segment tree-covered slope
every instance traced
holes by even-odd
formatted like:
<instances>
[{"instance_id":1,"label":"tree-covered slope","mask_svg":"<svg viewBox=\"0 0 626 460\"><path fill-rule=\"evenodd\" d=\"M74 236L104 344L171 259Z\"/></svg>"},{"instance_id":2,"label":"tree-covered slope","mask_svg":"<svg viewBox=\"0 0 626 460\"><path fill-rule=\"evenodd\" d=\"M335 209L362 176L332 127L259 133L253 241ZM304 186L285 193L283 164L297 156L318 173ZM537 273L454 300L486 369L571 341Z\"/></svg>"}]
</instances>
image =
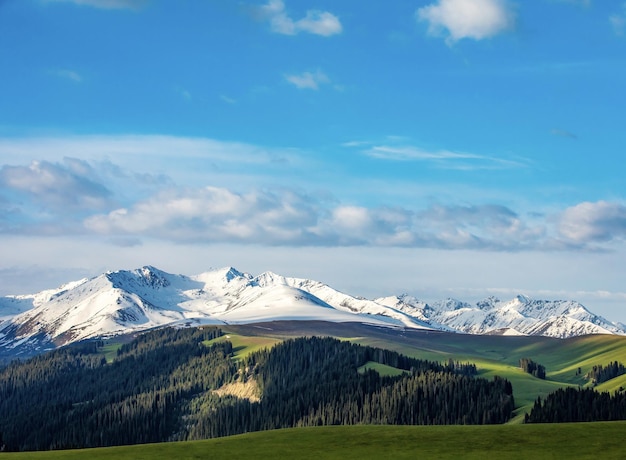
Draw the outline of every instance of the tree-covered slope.
<instances>
[{"instance_id":1,"label":"tree-covered slope","mask_svg":"<svg viewBox=\"0 0 626 460\"><path fill-rule=\"evenodd\" d=\"M422 424L503 423L510 417L514 406L511 384L498 377L490 381L472 376L475 367L453 362L444 364L406 357L395 352L357 345L329 338L301 338L285 341L268 350L257 351L237 361L233 360L233 346L228 340L212 340L222 333L216 328L198 329L163 329L150 332L121 347L111 363L106 362L97 342L61 349L21 363L14 363L0 371L0 433L7 450L71 448L206 438L266 429L313 425L348 424ZM359 369L370 361L408 371L396 376L382 376L372 370L359 373ZM256 389L259 399L234 396L232 392L220 392L227 386L246 382Z\"/></svg>"}]
</instances>

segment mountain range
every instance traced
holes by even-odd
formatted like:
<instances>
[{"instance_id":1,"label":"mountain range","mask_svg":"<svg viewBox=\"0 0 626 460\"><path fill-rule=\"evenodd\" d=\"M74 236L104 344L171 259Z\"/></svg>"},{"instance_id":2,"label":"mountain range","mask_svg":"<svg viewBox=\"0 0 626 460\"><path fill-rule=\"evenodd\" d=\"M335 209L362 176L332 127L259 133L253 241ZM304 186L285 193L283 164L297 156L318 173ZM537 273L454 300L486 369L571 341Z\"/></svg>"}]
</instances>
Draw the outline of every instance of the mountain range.
<instances>
[{"instance_id":1,"label":"mountain range","mask_svg":"<svg viewBox=\"0 0 626 460\"><path fill-rule=\"evenodd\" d=\"M594 314L578 302L567 300L535 300L521 295L504 302L492 296L473 304L451 299L428 303L407 295L385 297L371 300L342 293L325 284L312 280L286 277L269 272L254 276L229 267L210 271L194 276L170 274L149 265L135 270L110 271L93 278L70 282L58 288L29 295L16 295L0 297L0 357L27 356L52 348L81 340L116 336L168 325L183 327L210 324L261 323L280 320L319 320L335 322L361 322L380 326L445 331L473 334L538 335L562 338L588 334L613 334L626 335L626 327Z\"/></svg>"}]
</instances>

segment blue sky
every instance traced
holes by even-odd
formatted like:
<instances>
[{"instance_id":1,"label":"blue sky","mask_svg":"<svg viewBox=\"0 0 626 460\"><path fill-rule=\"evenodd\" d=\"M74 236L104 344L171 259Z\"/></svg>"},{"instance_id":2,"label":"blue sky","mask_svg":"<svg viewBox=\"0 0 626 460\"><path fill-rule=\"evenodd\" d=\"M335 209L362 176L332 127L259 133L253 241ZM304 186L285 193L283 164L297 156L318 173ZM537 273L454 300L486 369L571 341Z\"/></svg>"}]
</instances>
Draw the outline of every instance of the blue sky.
<instances>
[{"instance_id":1,"label":"blue sky","mask_svg":"<svg viewBox=\"0 0 626 460\"><path fill-rule=\"evenodd\" d=\"M610 319L626 322L625 254L626 206L624 106L626 99L626 1L575 0L509 1L505 0L341 1L0 0L0 294L30 292L107 270L151 265L186 275L228 265L256 274L268 269L289 276L314 278L352 294L372 297L407 292L429 301L451 296L470 301L493 295L506 299L521 293L537 298L578 300Z\"/></svg>"}]
</instances>

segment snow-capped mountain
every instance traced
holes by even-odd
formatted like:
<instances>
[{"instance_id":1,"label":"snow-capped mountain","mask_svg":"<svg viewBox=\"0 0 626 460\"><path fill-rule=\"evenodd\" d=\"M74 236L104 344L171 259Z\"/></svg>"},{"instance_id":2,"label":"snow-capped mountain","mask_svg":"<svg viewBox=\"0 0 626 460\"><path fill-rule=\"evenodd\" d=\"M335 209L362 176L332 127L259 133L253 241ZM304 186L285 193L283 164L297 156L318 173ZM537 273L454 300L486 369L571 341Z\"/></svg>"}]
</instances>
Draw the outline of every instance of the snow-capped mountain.
<instances>
[{"instance_id":1,"label":"snow-capped mountain","mask_svg":"<svg viewBox=\"0 0 626 460\"><path fill-rule=\"evenodd\" d=\"M196 276L174 275L149 266L137 270L108 272L91 279L84 279L32 295L9 296L0 298L0 350L13 355L21 351L28 353L89 338L106 337L168 325L190 326L206 324L250 323L280 320L321 320L337 322L363 322L381 326L443 330L477 334L497 333L539 335L562 337L595 333L626 334L626 330L623 325L610 322L588 311L584 306L572 301L537 301L521 296L507 302L491 297L472 305L451 299L429 304L409 296L394 296L370 300L345 294L317 281L285 277L269 272L256 276L240 272L230 267L206 272Z\"/></svg>"},{"instance_id":2,"label":"snow-capped mountain","mask_svg":"<svg viewBox=\"0 0 626 460\"><path fill-rule=\"evenodd\" d=\"M391 297L377 300L420 319L430 324L444 325L456 331L473 334L489 334L498 333L510 335L539 335L562 338L590 334L626 334L626 328L621 324L611 322L600 316L593 314L578 302L561 300L552 301L534 300L525 296L520 295L511 300L504 302L494 297L489 297L472 305L451 298L428 305L410 296Z\"/></svg>"}]
</instances>

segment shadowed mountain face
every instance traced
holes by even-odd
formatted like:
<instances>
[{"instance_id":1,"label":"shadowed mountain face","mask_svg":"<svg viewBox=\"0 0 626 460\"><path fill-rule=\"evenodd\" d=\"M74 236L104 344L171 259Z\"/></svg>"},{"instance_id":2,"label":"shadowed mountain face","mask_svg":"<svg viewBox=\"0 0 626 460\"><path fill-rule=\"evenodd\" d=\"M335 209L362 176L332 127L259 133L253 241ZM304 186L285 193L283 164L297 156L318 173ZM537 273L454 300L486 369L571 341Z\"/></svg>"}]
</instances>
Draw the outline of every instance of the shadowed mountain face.
<instances>
[{"instance_id":1,"label":"shadowed mountain face","mask_svg":"<svg viewBox=\"0 0 626 460\"><path fill-rule=\"evenodd\" d=\"M578 302L535 300L521 296L505 302L491 296L473 305L453 299L448 299L430 304L406 295L393 296L370 300L346 294L314 280L290 278L267 272L255 277L229 267L192 276L170 274L149 265L136 270L108 272L94 278L72 282L55 289L29 295L0 297L0 348L5 356L36 353L60 345L90 338L105 337L150 329L167 325L190 326L205 324L238 324L285 320L319 320L335 322L362 322L387 327L454 331L475 334L542 335L561 338L596 333L626 334L624 328L592 313Z\"/></svg>"}]
</instances>

